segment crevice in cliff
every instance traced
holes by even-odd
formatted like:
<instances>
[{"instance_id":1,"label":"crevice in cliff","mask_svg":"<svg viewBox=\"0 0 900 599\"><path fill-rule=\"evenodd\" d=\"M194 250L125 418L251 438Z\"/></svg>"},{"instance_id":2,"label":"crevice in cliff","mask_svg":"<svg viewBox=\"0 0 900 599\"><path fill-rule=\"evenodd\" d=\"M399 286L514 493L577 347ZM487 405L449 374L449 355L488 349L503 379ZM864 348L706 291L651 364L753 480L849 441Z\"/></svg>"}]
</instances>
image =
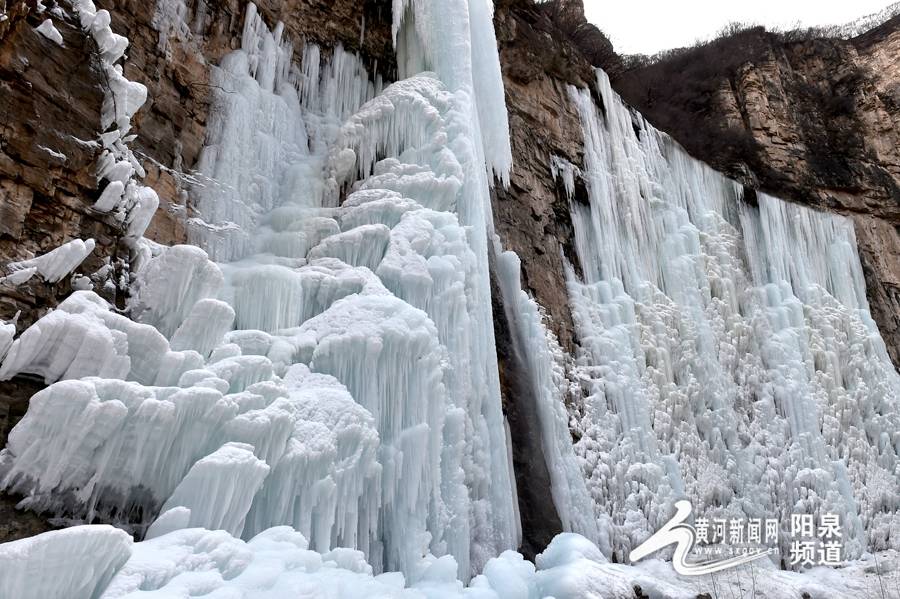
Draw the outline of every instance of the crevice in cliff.
<instances>
[{"instance_id":1,"label":"crevice in cliff","mask_svg":"<svg viewBox=\"0 0 900 599\"><path fill-rule=\"evenodd\" d=\"M494 332L498 359L501 390L504 411L509 427L512 448L513 468L515 476L522 529L521 553L528 559L533 560L563 528L551 494L551 480L544 454L542 434L537 412L537 401L512 331L492 257L491 280Z\"/></svg>"}]
</instances>

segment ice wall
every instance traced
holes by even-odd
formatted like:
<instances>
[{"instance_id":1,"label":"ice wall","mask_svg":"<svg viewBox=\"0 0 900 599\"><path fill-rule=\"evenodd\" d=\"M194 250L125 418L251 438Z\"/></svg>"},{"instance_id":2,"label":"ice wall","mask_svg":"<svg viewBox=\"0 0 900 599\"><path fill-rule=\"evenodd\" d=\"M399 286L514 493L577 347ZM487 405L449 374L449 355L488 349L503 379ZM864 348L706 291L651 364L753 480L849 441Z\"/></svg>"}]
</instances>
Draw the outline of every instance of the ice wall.
<instances>
[{"instance_id":1,"label":"ice wall","mask_svg":"<svg viewBox=\"0 0 900 599\"><path fill-rule=\"evenodd\" d=\"M118 217L138 258L128 318L90 291L79 291L15 340L10 325L0 324L0 380L31 373L47 381L0 455L0 488L24 496L23 506L74 521L111 521L149 539L132 550L121 534L84 529L0 549L0 584L22 591L21 563L58 562L61 551L88 553L58 580L41 580L43 596L64 594L61 584L87 596L115 597L148 590L165 597L219 591L245 597L283 594L301 585L317 593L421 597L581 597L593 592L631 594L634 574L607 564L603 551L620 558L669 518L671 502L687 495L707 516L732 517L837 512L844 516L847 556L898 545L898 382L868 310L851 224L761 195L752 204L740 187L696 161L626 108L599 73L600 111L587 90L570 90L585 129L584 168L555 159L550 166L571 196L576 177L585 178L591 202L572 206L579 263L566 274L580 348L574 368L547 330L540 305L522 291L517 258L491 249L490 185L508 182L512 154L489 0L394 0L393 8L400 81L387 85L352 53L306 45L297 54L282 25L266 23L248 3L240 47L213 67L208 135L190 196L189 246L164 247L139 239L157 199L137 182L141 168L128 148L130 119L146 94L115 66L128 42L109 30L109 14L81 1L76 8L98 47L111 88L103 114L102 194L95 207ZM533 566L510 552L521 540L507 431L501 408L489 282L489 255L496 263L518 357L527 368L555 505L565 528L591 538L563 534ZM75 245L21 265L23 275L64 276L90 244ZM483 570L467 590L456 580ZM165 33L178 23L158 22Z\"/></svg>"},{"instance_id":2,"label":"ice wall","mask_svg":"<svg viewBox=\"0 0 900 599\"><path fill-rule=\"evenodd\" d=\"M387 87L340 46L329 54L310 44L297 57L281 23L270 27L248 3L240 47L213 67L208 131L190 198L189 246L165 247L143 241L127 319L91 292L78 292L14 341L0 368L3 380L22 373L41 374L51 386L36 396L0 457L0 487L24 495L24 506L77 521L109 520L141 534L163 512L148 534L155 539L184 526L222 529L247 540L275 525L291 525L320 553L347 546L361 551L374 569L414 573L426 555L451 555L463 578L518 542L519 526L502 411L493 334L487 253L490 218L489 171L505 179L509 167L505 109L496 51L487 66L474 67L472 48L495 47L488 5L441 13L445 19L404 32L404 38L443 57L437 73L414 74ZM447 35L461 52L449 58L444 48L421 43ZM480 118L490 118L492 134L482 139Z\"/></svg>"},{"instance_id":3,"label":"ice wall","mask_svg":"<svg viewBox=\"0 0 900 599\"><path fill-rule=\"evenodd\" d=\"M844 523L846 557L858 556L866 549L897 548L900 503L898 474L900 382L868 311L852 222L837 215L821 213L760 194L755 203L743 197L743 188L690 157L676 144L627 108L611 89L606 75L599 71L597 85L604 109L597 108L588 90L569 91L582 120L585 142L584 177L591 203L571 205L581 274L568 270L570 300L580 343L577 372L582 384L582 400L575 405L576 451L581 458L594 505L601 527L601 546L609 540L620 557L667 520L673 500L686 497L695 501L695 512L717 517L775 517L789 523L791 513L839 513ZM570 179L573 171L554 164L557 173Z\"/></svg>"}]
</instances>

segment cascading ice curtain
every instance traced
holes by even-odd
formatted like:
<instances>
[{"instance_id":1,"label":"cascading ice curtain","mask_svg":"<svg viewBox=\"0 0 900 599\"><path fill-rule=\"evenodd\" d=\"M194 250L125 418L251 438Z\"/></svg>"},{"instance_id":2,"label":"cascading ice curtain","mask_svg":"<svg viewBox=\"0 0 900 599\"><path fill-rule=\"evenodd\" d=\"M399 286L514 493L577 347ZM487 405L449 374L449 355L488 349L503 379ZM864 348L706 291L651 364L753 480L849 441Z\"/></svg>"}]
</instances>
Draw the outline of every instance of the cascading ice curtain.
<instances>
[{"instance_id":1,"label":"cascading ice curtain","mask_svg":"<svg viewBox=\"0 0 900 599\"><path fill-rule=\"evenodd\" d=\"M576 408L577 447L600 520L614 552L621 557L667 521L675 499L690 498L697 513L726 518L776 518L789 523L791 513L838 513L845 527L844 547L848 558L897 544L891 533L898 521L897 471L900 382L869 313L852 223L843 217L818 212L759 193L756 205L743 200L743 188L700 163L626 107L610 87L607 76L599 71L597 85L605 107L601 114L587 90L569 90L583 123L585 150L584 176L591 203L572 205L577 251L583 277L568 270L570 298L581 348L578 360L584 398ZM557 160L553 167L560 177L576 175ZM787 535L779 543L783 555L789 555Z\"/></svg>"}]
</instances>

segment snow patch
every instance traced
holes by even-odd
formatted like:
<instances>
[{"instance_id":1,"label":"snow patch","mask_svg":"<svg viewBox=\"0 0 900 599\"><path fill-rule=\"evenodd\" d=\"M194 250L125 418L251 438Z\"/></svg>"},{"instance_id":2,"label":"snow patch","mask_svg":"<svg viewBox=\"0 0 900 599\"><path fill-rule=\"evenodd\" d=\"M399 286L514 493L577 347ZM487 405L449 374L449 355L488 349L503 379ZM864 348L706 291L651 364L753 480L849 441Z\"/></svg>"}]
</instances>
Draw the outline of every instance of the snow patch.
<instances>
[{"instance_id":1,"label":"snow patch","mask_svg":"<svg viewBox=\"0 0 900 599\"><path fill-rule=\"evenodd\" d=\"M58 30L55 27L50 19L45 19L35 30L46 38L61 46L64 45L62 36Z\"/></svg>"}]
</instances>

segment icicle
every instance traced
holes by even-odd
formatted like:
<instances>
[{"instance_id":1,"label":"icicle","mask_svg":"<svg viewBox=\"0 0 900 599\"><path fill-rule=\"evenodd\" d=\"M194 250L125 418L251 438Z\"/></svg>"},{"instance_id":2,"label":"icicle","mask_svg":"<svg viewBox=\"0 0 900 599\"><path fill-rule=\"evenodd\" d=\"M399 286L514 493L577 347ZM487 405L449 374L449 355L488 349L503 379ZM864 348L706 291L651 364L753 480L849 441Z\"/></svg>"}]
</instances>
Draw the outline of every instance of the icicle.
<instances>
[{"instance_id":1,"label":"icicle","mask_svg":"<svg viewBox=\"0 0 900 599\"><path fill-rule=\"evenodd\" d=\"M760 194L757 207L742 202L742 187L692 159L668 137L654 130L612 93L607 76L599 71L597 85L606 110L602 119L588 90L569 90L584 128L585 161L582 173L590 198L589 205L572 202L576 248L584 278L567 269L569 296L581 347L578 363L584 397L575 408L577 451L584 461L588 485L615 553L621 555L666 521L669 503L683 495L693 499L695 511L711 516L789 518L790 512L839 513L844 523L846 556L887 547L885 527L896 526L900 504L892 498L885 517L867 489L873 484L896 487L899 444L890 436L900 422L900 382L868 312L864 283L851 222ZM567 177L566 167L554 162L551 168ZM763 460L768 464L762 471L751 465Z\"/></svg>"},{"instance_id":2,"label":"icicle","mask_svg":"<svg viewBox=\"0 0 900 599\"><path fill-rule=\"evenodd\" d=\"M95 242L92 238L86 241L75 239L41 256L27 260L8 264L7 268L11 270L12 274L4 278L4 281L16 285L24 283L35 274L39 274L47 283L57 283L75 270L93 251L95 247ZM27 278L15 277L18 272L28 272Z\"/></svg>"}]
</instances>

